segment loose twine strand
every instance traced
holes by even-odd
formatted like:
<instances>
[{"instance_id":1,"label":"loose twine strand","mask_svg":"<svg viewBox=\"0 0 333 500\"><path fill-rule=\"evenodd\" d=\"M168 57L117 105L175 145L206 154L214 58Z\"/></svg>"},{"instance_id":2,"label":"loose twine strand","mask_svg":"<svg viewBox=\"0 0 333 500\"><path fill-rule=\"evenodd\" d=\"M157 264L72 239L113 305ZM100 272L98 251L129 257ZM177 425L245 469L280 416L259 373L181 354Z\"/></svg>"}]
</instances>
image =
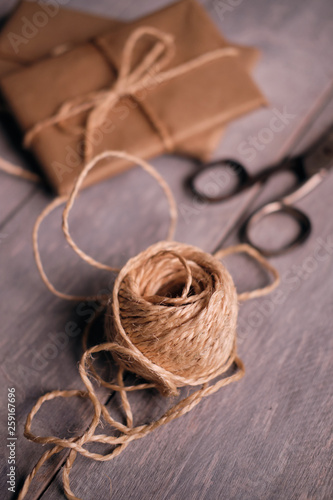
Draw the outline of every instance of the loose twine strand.
<instances>
[{"instance_id":1,"label":"loose twine strand","mask_svg":"<svg viewBox=\"0 0 333 500\"><path fill-rule=\"evenodd\" d=\"M5 158L0 158L0 170L10 175L30 181L34 183L38 183L41 182L41 178L36 174L25 169L10 162L10 161L3 159Z\"/></svg>"},{"instance_id":2,"label":"loose twine strand","mask_svg":"<svg viewBox=\"0 0 333 500\"><path fill-rule=\"evenodd\" d=\"M85 166L78 178L69 197L59 197L46 207L36 221L33 233L34 254L39 272L48 289L57 296L68 300L99 299L106 309L105 322L106 342L87 348L87 338L92 324L88 325L84 334L85 351L80 361L79 374L86 390L52 391L40 397L27 417L24 434L30 441L54 446L43 454L26 479L18 498L22 500L28 492L31 482L39 470L50 457L68 448L69 452L63 471L64 492L69 500L79 500L70 488L70 472L78 454L97 461L108 461L118 456L132 441L142 438L159 427L189 412L204 398L214 393L222 387L240 379L244 374L244 366L236 352L236 328L239 302L268 294L279 284L278 272L256 250L245 244L233 246L219 251L213 256L195 247L171 241L177 220L176 204L169 186L153 167L144 160L120 151L108 151L97 156ZM155 244L131 259L120 270L95 260L80 249L70 235L68 218L83 181L90 171L99 161L112 157L123 158L139 165L155 179L166 195L169 204L170 222L167 240ZM41 261L38 242L38 234L41 223L50 212L65 201L62 226L66 240L80 257L94 267L118 273L111 296L85 297L65 294L57 290L46 275ZM89 399L93 407L93 415L87 430L78 436L70 438L35 435L32 430L33 419L45 402L58 398L69 398L74 397ZM164 395L176 395L180 386L200 386L200 388L173 406L159 419L148 424L134 426L132 409L127 394L137 390L156 388ZM230 275L219 259L237 252L245 252L259 262L273 276L274 280L269 286L238 295ZM115 420L97 396L92 380L110 390L119 392L126 423ZM93 366L94 356L100 353L110 353L119 367L116 382L111 382L103 379ZM124 370L131 371L147 380L146 384L124 386ZM89 451L86 447L88 443L100 443L113 447L104 454ZM119 435L95 434L97 427L102 421ZM209 381L225 374L210 386ZM233 367L231 375L225 375Z\"/></svg>"}]
</instances>

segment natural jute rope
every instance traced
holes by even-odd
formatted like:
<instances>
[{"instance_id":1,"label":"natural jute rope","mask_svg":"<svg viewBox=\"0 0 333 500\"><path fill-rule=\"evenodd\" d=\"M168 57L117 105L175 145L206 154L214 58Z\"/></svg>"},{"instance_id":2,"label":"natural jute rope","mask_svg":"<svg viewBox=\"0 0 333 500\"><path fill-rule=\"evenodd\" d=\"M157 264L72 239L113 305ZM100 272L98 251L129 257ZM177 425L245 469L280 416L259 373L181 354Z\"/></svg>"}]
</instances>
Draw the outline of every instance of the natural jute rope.
<instances>
[{"instance_id":1,"label":"natural jute rope","mask_svg":"<svg viewBox=\"0 0 333 500\"><path fill-rule=\"evenodd\" d=\"M38 268L47 287L58 296L70 300L82 299L82 297L67 295L56 290L46 275L42 265L38 245L38 231L42 221L55 207L66 201L62 226L66 239L76 253L93 266L118 273L111 296L98 297L106 307L105 322L106 342L85 350L79 366L79 372L86 390L53 391L40 397L28 416L25 428L25 436L33 442L54 445L44 453L27 478L18 498L22 500L25 496L32 480L42 465L53 455L65 449L70 450L63 472L64 491L69 500L78 500L70 488L69 475L77 454L100 461L108 461L119 455L130 442L143 437L155 429L187 413L204 398L243 376L245 368L236 353L236 328L239 302L267 294L277 286L279 279L277 271L255 250L247 245L240 245L222 250L213 256L195 247L171 241L177 218L176 204L168 186L155 169L145 161L123 152L111 151L100 154L84 167L68 199L58 197L46 208L36 222L33 235L34 251ZM131 259L119 270L96 261L77 247L69 232L68 217L82 182L91 169L101 160L110 157L123 158L139 165L148 173L154 177L167 196L170 209L170 227L167 240L155 244ZM64 398L74 397L89 398L93 406L93 415L89 428L79 436L66 439L55 436L37 436L32 431L32 422L43 403L59 397ZM186 385L202 387L171 408L158 420L146 425L134 426L132 410L126 392L154 387L165 395L174 395L178 393L178 388ZM237 295L232 278L219 259L234 252L247 252L275 277L273 283L266 287ZM126 417L126 424L115 420L97 396L92 379L108 389L119 392ZM119 368L117 382L104 381L93 367L93 355L101 352L111 353ZM125 387L123 376L125 369L147 379L147 383ZM94 442L103 443L115 448L102 454L89 451L85 445ZM100 422L117 431L119 435L95 434Z\"/></svg>"}]
</instances>

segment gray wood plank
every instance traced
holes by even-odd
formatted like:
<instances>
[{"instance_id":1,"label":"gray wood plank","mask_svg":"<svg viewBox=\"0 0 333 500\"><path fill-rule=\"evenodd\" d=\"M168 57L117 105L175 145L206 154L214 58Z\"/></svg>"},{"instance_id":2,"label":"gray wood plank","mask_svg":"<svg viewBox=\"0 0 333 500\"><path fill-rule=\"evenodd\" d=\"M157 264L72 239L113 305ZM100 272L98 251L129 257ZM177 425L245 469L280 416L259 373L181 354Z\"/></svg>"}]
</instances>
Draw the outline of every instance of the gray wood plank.
<instances>
[{"instance_id":1,"label":"gray wood plank","mask_svg":"<svg viewBox=\"0 0 333 500\"><path fill-rule=\"evenodd\" d=\"M242 1L230 11L225 11L225 6L229 3L210 0L208 4L212 17L229 40L258 47L263 54L253 73L256 80L269 101L270 107L254 113L251 121L244 117L229 126L226 135L227 142L223 146L223 154L234 156L241 161L245 162L253 172L273 161L272 148L279 144L282 149L286 141L303 118L310 106L333 78L333 64L327 48L331 42L331 21L333 14L333 6L332 2L307 0L303 2L290 2L286 0L270 3L260 0ZM281 127L265 145L261 139L262 128L271 128L270 122L274 116L274 109L280 112L284 110L295 117L286 120L285 127ZM248 143L250 136L256 137L260 150ZM251 147L255 148L255 156L244 152ZM317 134L314 128L312 139ZM244 139L247 144L242 146Z\"/></svg>"},{"instance_id":2,"label":"gray wood plank","mask_svg":"<svg viewBox=\"0 0 333 500\"><path fill-rule=\"evenodd\" d=\"M111 12L113 17L125 20L131 20L148 14L154 10L157 10L171 3L170 0L154 0L154 3L150 0L142 0L136 3L131 0L113 0L111 6L109 0L97 0L93 2L89 2L86 0L69 0L66 4L67 8L82 10L98 15L108 16Z\"/></svg>"}]
</instances>

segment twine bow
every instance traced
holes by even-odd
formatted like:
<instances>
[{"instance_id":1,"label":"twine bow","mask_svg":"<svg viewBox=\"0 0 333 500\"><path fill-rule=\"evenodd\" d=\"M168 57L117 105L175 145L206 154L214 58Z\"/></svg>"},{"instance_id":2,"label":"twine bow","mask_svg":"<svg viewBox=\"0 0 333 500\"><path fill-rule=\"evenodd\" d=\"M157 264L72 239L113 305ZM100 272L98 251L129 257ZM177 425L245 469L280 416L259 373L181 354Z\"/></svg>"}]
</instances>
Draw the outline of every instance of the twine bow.
<instances>
[{"instance_id":1,"label":"twine bow","mask_svg":"<svg viewBox=\"0 0 333 500\"><path fill-rule=\"evenodd\" d=\"M84 160L89 161L92 156L92 133L104 123L109 113L123 96L133 96L139 91L154 83L158 74L171 60L175 51L174 36L152 27L145 26L138 28L131 33L125 44L117 80L110 89L97 90L64 102L56 114L39 122L26 133L23 144L28 148L37 134L46 127L59 124L63 129L69 129L63 122L68 119L84 112L90 112L84 128L77 127L73 130L85 136L84 147ZM148 35L156 40L152 47L142 59L136 67L132 68L133 55L140 40ZM170 150L170 137L167 137L164 129L157 119L150 116L151 120L161 137L167 149Z\"/></svg>"}]
</instances>

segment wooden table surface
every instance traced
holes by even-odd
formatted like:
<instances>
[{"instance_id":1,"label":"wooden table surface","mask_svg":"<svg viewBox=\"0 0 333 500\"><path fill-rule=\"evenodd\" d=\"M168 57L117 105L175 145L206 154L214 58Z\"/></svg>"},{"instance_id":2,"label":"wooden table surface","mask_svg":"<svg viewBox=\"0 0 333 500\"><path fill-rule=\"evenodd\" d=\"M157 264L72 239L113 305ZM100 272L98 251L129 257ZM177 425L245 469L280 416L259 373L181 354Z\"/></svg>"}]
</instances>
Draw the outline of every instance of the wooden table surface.
<instances>
[{"instance_id":1,"label":"wooden table surface","mask_svg":"<svg viewBox=\"0 0 333 500\"><path fill-rule=\"evenodd\" d=\"M307 242L290 253L271 260L283 277L280 289L268 297L241 305L239 320L239 352L246 365L246 375L240 382L230 385L204 401L187 415L132 444L114 461L102 463L78 457L71 474L73 492L85 499L103 500L110 497L110 480L113 500L265 500L328 500L333 498L332 464L333 230L333 174L297 206L311 216L313 231ZM0 173L1 373L1 406L2 454L6 459L7 413L7 387L15 387L17 402L17 491L43 450L23 437L25 418L38 397L50 390L82 387L76 367L82 352L80 334L73 338L64 337L65 325L72 320L82 330L91 315L92 305L74 305L56 298L46 290L37 272L32 253L31 233L35 218L53 197L43 189ZM245 162L253 173L280 157L288 140L311 106L332 79L333 5L332 0L246 0L208 0L203 3L225 36L236 43L257 46L262 52L262 57L253 74L270 103L269 107L247 115L229 126L216 152L216 157L230 156ZM74 238L86 252L105 262L117 266L166 234L168 220L167 205L153 181L139 169L135 169L83 192L71 217ZM194 168L189 160L173 156L155 158L152 163L169 183L178 202L180 214L176 239L213 251L220 240L226 246L237 241L237 223L244 212L255 206L265 194L255 188L222 205L199 206L184 188L183 180ZM47 272L59 289L73 293L90 294L111 285L112 280L107 273L90 268L75 256L60 234L60 208L43 225L40 241ZM80 401L56 401L44 406L33 427L41 434L74 435L85 428L89 421L91 408ZM170 2L148 0L104 1L74 0L67 3L70 7L124 19L135 18ZM63 498L61 472L66 456L64 452L49 462L35 480L27 498L53 500ZM250 162L240 154L239 144L269 126L275 108L294 116ZM131 395L136 424L145 423L159 416L171 403L152 390ZM239 290L262 285L266 277L245 257L227 260ZM299 149L306 147L332 122L333 106L329 105L318 122L308 133ZM24 165L23 160L9 145L5 133L0 133L0 155ZM272 228L261 236L283 235L295 228L277 217ZM7 466L4 462L1 471L1 498L16 498L7 491ZM117 413L119 401L116 396L108 402L109 410ZM2 2L1 14L13 6L13 2ZM319 242L327 244L319 259L317 250Z\"/></svg>"}]
</instances>

